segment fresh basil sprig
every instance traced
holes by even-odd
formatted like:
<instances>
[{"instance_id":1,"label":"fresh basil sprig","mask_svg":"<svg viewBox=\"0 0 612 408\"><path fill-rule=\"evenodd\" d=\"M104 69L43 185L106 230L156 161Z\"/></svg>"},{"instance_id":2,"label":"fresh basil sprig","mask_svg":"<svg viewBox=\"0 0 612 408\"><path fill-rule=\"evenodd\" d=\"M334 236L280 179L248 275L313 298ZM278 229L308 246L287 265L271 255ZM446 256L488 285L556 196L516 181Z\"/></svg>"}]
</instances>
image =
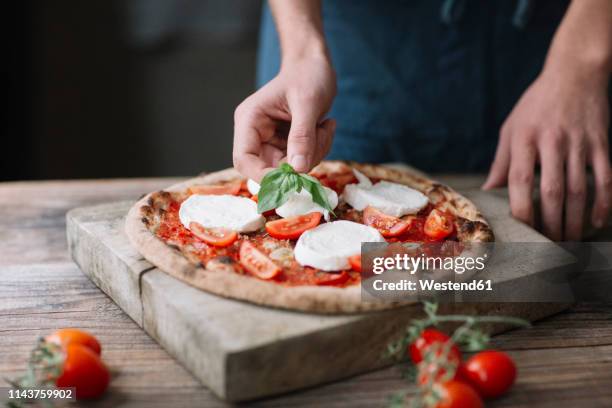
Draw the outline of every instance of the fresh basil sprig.
<instances>
[{"instance_id":1,"label":"fresh basil sprig","mask_svg":"<svg viewBox=\"0 0 612 408\"><path fill-rule=\"evenodd\" d=\"M317 179L306 174L297 173L288 163L283 163L277 168L267 173L261 181L258 196L258 212L261 213L280 207L287 201L292 193L299 193L303 188L310 193L314 202L333 214L333 210L328 202L327 195L323 187Z\"/></svg>"}]
</instances>

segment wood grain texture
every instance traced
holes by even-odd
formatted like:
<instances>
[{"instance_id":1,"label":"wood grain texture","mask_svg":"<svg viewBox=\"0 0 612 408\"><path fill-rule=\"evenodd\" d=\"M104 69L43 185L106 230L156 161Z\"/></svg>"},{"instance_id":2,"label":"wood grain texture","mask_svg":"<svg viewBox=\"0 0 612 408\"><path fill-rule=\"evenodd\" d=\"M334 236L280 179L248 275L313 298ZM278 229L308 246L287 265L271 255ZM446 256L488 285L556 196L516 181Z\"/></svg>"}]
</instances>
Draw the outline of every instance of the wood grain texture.
<instances>
[{"instance_id":1,"label":"wood grain texture","mask_svg":"<svg viewBox=\"0 0 612 408\"><path fill-rule=\"evenodd\" d=\"M231 401L250 400L319 384L378 368L389 363L381 359L389 341L402 333L410 320L420 315L420 305L389 312L328 316L262 307L248 302L229 300L189 286L195 281L174 279L173 273L184 265L167 266L168 257L156 257L169 249L143 227L136 207L120 202L72 210L67 214L69 247L75 261L90 278L171 354L217 395ZM469 190L472 200L498 233L496 242L550 242L546 238L508 216L507 203L502 199L477 190ZM495 286L502 281L515 281L516 273L533 275L556 266L567 266L574 262L573 257L553 245L548 254L538 250L520 257L498 257L488 266ZM531 306L511 303L472 305L460 303L448 308L457 313L494 313L534 320L562 310L565 306L561 304ZM187 276L211 282L213 294L224 278L235 278L218 272L190 271ZM142 260L132 245L135 232L150 244L140 246L139 251L148 250L142 255L168 273L163 273ZM205 177L223 180L237 176L232 168ZM168 189L172 191L185 189L194 179ZM250 289L260 294L270 287L252 285ZM353 298L361 305L360 289L356 286ZM527 282L516 289L521 293L532 284ZM362 168L362 172L380 171L380 167L373 170ZM490 329L497 332L504 328L498 326ZM361 347L353 347L356 340ZM304 293L295 295L299 300ZM176 260L185 263L184 257ZM130 226L129 232L122 225Z\"/></svg>"},{"instance_id":2,"label":"wood grain texture","mask_svg":"<svg viewBox=\"0 0 612 408\"><path fill-rule=\"evenodd\" d=\"M82 405L89 407L220 407L228 405L218 400L170 357L68 260L64 220L66 211L73 207L125 199L134 200L143 193L175 183L177 179L22 183L0 184L0 289L0 378L16 376L24 368L28 352L37 337L60 327L82 327L98 335L104 347L103 356L115 372L110 392L101 400ZM531 329L517 330L493 338L493 346L506 350L517 360L520 373L515 389L508 395L487 405L491 407L608 407L612 405L612 305L578 305L567 311L538 322ZM414 388L399 376L403 368L395 366L316 388L250 404L258 407L319 406L344 407L381 407L392 393L402 390L413 392ZM604 231L599 237L608 240L612 235Z\"/></svg>"},{"instance_id":3,"label":"wood grain texture","mask_svg":"<svg viewBox=\"0 0 612 408\"><path fill-rule=\"evenodd\" d=\"M163 188L182 179L174 178L165 179L136 179L112 180L20 182L0 183L0 242L2 242L2 256L0 256L0 265L29 264L35 262L48 262L71 261L66 249L65 216L68 210L76 207L120 200L135 200L148 192ZM23 255L27 247L27 256Z\"/></svg>"},{"instance_id":4,"label":"wood grain texture","mask_svg":"<svg viewBox=\"0 0 612 408\"><path fill-rule=\"evenodd\" d=\"M130 205L131 201L98 205L90 207L81 207L70 211L66 216L68 245L72 258L95 284L107 294L134 320L142 327L142 306L140 294L140 281L143 274L155 267L144 259L128 242L115 232L124 230L124 220L125 208ZM104 236L102 240L98 238Z\"/></svg>"},{"instance_id":5,"label":"wood grain texture","mask_svg":"<svg viewBox=\"0 0 612 408\"><path fill-rule=\"evenodd\" d=\"M229 400L245 400L313 385L367 371L385 364L381 357L388 342L421 310L420 306L386 313L340 316L315 315L262 307L213 295L189 286L154 268L142 258L129 243L122 227L125 214L131 206L131 202L119 202L75 209L68 213L68 239L73 257L84 273L89 277L172 355L218 395ZM539 305L538 309L527 305L502 304L498 305L484 304L476 306L461 304L456 307L456 312L487 314L492 310L498 314L514 315L534 320L562 310L563 305ZM521 224L513 221L508 225L507 215L491 213L492 222L507 225L504 238L529 236L536 241L540 237ZM505 263L516 264L516 259ZM356 341L361 347L353 347ZM501 267L508 272L509 266ZM492 205L496 209L504 206Z\"/></svg>"}]
</instances>

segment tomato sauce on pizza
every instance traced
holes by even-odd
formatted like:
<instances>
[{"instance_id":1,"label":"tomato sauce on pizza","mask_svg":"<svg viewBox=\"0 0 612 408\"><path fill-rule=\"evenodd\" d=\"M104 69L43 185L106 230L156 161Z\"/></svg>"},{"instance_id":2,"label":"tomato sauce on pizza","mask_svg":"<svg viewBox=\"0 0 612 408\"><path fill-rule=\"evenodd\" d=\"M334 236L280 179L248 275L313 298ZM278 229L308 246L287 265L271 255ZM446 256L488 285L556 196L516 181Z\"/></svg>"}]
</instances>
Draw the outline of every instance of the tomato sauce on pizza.
<instances>
[{"instance_id":1,"label":"tomato sauce on pizza","mask_svg":"<svg viewBox=\"0 0 612 408\"><path fill-rule=\"evenodd\" d=\"M226 270L230 273L248 275L287 286L313 285L344 287L359 283L361 279L359 256L350 256L350 267L334 271L324 271L314 267L302 265L296 260L294 254L295 242L304 232L326 222L319 211L283 219L272 211L265 214L265 227L252 232L241 233L221 228L206 229L193 222L188 229L181 220L179 212L184 201L193 195L231 195L246 197L256 202L258 197L249 191L245 180L231 180L220 184L193 186L182 192L165 193L162 206L155 223L149 223L149 228L160 239L169 245L176 247L191 260L209 269ZM444 209L444 201L430 202L416 213L398 217L386 214L374 206L368 206L361 211L342 200L334 211L333 221L345 220L375 228L387 242L457 242L457 217ZM312 172L312 176L341 196L347 185L359 182L348 166L345 171L336 173ZM370 178L373 185L384 179Z\"/></svg>"}]
</instances>

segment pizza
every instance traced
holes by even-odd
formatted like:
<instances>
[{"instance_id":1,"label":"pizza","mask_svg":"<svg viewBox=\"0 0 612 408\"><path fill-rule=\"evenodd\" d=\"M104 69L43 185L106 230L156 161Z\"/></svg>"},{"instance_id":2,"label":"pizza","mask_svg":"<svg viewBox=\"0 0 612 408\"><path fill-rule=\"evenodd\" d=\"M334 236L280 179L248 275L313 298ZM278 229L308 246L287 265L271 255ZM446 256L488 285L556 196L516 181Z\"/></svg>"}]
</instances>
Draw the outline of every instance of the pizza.
<instances>
[{"instance_id":1,"label":"pizza","mask_svg":"<svg viewBox=\"0 0 612 408\"><path fill-rule=\"evenodd\" d=\"M268 306L320 313L348 313L397 307L400 302L362 302L360 290L361 274L361 242L492 242L494 236L489 224L473 203L452 189L418 174L384 166L325 160L308 174L317 179L324 188L331 212L314 202L309 191L295 192L287 201L276 209L259 214L257 208L259 184L245 179L236 170L230 169L194 178L144 197L131 208L126 219L126 233L132 243L145 258L164 272L194 287L222 296Z\"/></svg>"}]
</instances>

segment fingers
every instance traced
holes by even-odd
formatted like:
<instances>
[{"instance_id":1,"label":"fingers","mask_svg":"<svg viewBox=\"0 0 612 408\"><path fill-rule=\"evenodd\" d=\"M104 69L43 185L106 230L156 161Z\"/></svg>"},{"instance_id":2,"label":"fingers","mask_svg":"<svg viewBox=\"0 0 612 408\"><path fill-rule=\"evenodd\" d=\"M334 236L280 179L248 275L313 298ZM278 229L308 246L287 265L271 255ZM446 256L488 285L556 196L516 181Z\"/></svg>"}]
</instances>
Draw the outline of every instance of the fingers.
<instances>
[{"instance_id":1,"label":"fingers","mask_svg":"<svg viewBox=\"0 0 612 408\"><path fill-rule=\"evenodd\" d=\"M269 164L270 166L274 168L278 167L281 162L286 161L285 153L284 149L281 149L273 145L267 143L262 145L260 157L264 162Z\"/></svg>"},{"instance_id":2,"label":"fingers","mask_svg":"<svg viewBox=\"0 0 612 408\"><path fill-rule=\"evenodd\" d=\"M313 166L318 164L319 162L323 160L328 153L331 147L334 133L335 133L336 123L335 119L327 119L318 126L317 131L317 150L315 156L315 163L313 163Z\"/></svg>"},{"instance_id":3,"label":"fingers","mask_svg":"<svg viewBox=\"0 0 612 408\"><path fill-rule=\"evenodd\" d=\"M487 190L505 185L507 181L510 162L510 138L508 133L505 129L500 132L500 137L496 152L494 161L493 162L487 179L481 189Z\"/></svg>"},{"instance_id":4,"label":"fingers","mask_svg":"<svg viewBox=\"0 0 612 408\"><path fill-rule=\"evenodd\" d=\"M291 107L292 119L287 144L287 156L289 164L298 172L306 172L310 170L314 164L317 151L317 125L319 117L319 113L314 110L311 105L298 103L295 107Z\"/></svg>"},{"instance_id":5,"label":"fingers","mask_svg":"<svg viewBox=\"0 0 612 408\"><path fill-rule=\"evenodd\" d=\"M534 174L534 169L536 157L536 149L532 138L523 137L522 140L512 144L511 151L511 156L508 179L511 211L514 217L530 225L533 225L533 214L532 197Z\"/></svg>"},{"instance_id":6,"label":"fingers","mask_svg":"<svg viewBox=\"0 0 612 408\"><path fill-rule=\"evenodd\" d=\"M234 167L242 174L247 177L259 181L264 175L269 164L264 161L261 156L262 141L258 125L261 121L254 111L246 109L242 104L236 109L234 117L234 130L233 161Z\"/></svg>"},{"instance_id":7,"label":"fingers","mask_svg":"<svg viewBox=\"0 0 612 408\"><path fill-rule=\"evenodd\" d=\"M607 146L603 146L591 152L591 164L594 172L595 186L595 201L592 213L592 224L597 228L602 228L605 224L608 218L612 197L612 176L611 172Z\"/></svg>"},{"instance_id":8,"label":"fingers","mask_svg":"<svg viewBox=\"0 0 612 408\"><path fill-rule=\"evenodd\" d=\"M584 139L583 138L570 142L570 149L568 153L566 168L567 179L566 184L565 223L565 239L569 241L579 241L582 235L583 221L584 216L587 186L586 173L586 148Z\"/></svg>"},{"instance_id":9,"label":"fingers","mask_svg":"<svg viewBox=\"0 0 612 408\"><path fill-rule=\"evenodd\" d=\"M235 139L233 151L233 163L235 168L244 176L259 181L265 173L266 163L260 156L260 146L258 146L255 149L249 141L239 141ZM246 135L242 138L253 138L256 136L250 135Z\"/></svg>"},{"instance_id":10,"label":"fingers","mask_svg":"<svg viewBox=\"0 0 612 408\"><path fill-rule=\"evenodd\" d=\"M540 147L541 176L540 183L540 200L542 220L542 225L544 234L554 241L560 241L562 238L562 225L563 203L565 192L564 172L565 150L565 140L563 134L554 134L542 139L542 143Z\"/></svg>"}]
</instances>

